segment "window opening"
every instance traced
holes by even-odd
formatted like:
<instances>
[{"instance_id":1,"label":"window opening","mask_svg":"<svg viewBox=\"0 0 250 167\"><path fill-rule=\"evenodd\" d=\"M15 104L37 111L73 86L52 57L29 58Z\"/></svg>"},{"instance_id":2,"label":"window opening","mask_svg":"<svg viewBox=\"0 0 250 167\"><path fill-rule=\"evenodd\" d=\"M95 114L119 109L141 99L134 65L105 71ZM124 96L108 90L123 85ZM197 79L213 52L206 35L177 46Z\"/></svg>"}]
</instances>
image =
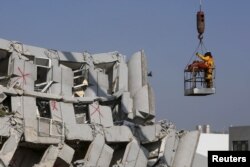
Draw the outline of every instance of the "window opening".
<instances>
[{"instance_id":1,"label":"window opening","mask_svg":"<svg viewBox=\"0 0 250 167\"><path fill-rule=\"evenodd\" d=\"M47 68L37 66L37 80L35 82L35 91L37 91L41 92L43 89L45 93L46 90L44 90L49 83L47 81L47 77L49 69Z\"/></svg>"},{"instance_id":2,"label":"window opening","mask_svg":"<svg viewBox=\"0 0 250 167\"><path fill-rule=\"evenodd\" d=\"M41 99L37 98L39 99L36 99L36 104L38 108L38 110L40 117L48 118L51 119L51 117L50 104L48 100Z\"/></svg>"},{"instance_id":3,"label":"window opening","mask_svg":"<svg viewBox=\"0 0 250 167\"><path fill-rule=\"evenodd\" d=\"M73 103L75 116L76 122L78 124L90 123L89 122L90 119L89 118L88 104L75 103L74 105Z\"/></svg>"},{"instance_id":4,"label":"window opening","mask_svg":"<svg viewBox=\"0 0 250 167\"><path fill-rule=\"evenodd\" d=\"M248 141L233 141L233 151L248 151Z\"/></svg>"},{"instance_id":5,"label":"window opening","mask_svg":"<svg viewBox=\"0 0 250 167\"><path fill-rule=\"evenodd\" d=\"M4 116L13 114L11 107L11 97L9 96L4 95L6 94L0 94L0 96L4 96L3 99L4 99L0 104L0 117L4 117Z\"/></svg>"}]
</instances>

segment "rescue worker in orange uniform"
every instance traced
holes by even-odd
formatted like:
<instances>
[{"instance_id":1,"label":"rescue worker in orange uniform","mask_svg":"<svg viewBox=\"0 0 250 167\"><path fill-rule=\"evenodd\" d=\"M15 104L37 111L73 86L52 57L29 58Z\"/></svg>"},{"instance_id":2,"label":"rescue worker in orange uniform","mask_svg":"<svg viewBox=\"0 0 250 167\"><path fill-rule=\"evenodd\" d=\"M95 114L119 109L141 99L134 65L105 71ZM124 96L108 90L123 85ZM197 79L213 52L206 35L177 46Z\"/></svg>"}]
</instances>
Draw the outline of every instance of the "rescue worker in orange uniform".
<instances>
[{"instance_id":1,"label":"rescue worker in orange uniform","mask_svg":"<svg viewBox=\"0 0 250 167\"><path fill-rule=\"evenodd\" d=\"M215 66L214 65L214 60L212 55L211 52L206 52L205 55L199 54L201 53L196 53L196 57L197 55L203 62L202 61L203 65L202 65L204 68L203 67L205 74L204 78L206 82L207 86L207 88L209 88L213 87L213 70Z\"/></svg>"}]
</instances>

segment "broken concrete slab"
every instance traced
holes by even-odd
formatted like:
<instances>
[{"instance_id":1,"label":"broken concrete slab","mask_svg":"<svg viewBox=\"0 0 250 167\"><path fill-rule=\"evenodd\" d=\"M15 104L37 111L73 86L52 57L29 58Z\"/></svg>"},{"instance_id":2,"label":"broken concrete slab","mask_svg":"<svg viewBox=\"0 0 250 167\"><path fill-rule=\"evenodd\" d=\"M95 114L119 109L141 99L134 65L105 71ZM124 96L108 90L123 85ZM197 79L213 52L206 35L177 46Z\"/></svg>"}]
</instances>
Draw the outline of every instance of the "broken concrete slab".
<instances>
[{"instance_id":1,"label":"broken concrete slab","mask_svg":"<svg viewBox=\"0 0 250 167\"><path fill-rule=\"evenodd\" d=\"M131 57L128 63L128 89L131 94L131 97L133 97L138 90L142 87L147 84L147 69L146 58L143 51L139 51L139 52L134 53Z\"/></svg>"},{"instance_id":2,"label":"broken concrete slab","mask_svg":"<svg viewBox=\"0 0 250 167\"><path fill-rule=\"evenodd\" d=\"M113 126L113 119L111 109L109 106L103 106L98 103L99 102L95 102L89 105L89 110L90 122L95 124L99 124L103 126L104 127L109 127Z\"/></svg>"},{"instance_id":3,"label":"broken concrete slab","mask_svg":"<svg viewBox=\"0 0 250 167\"><path fill-rule=\"evenodd\" d=\"M104 137L101 135L97 135L94 140L89 147L88 151L84 159L84 166L97 166L108 167L111 161L113 152L113 149L107 145L105 143Z\"/></svg>"},{"instance_id":4,"label":"broken concrete slab","mask_svg":"<svg viewBox=\"0 0 250 167\"><path fill-rule=\"evenodd\" d=\"M11 96L11 106L12 112L18 114L18 117L23 118L22 103L22 97L18 96Z\"/></svg>"},{"instance_id":5,"label":"broken concrete slab","mask_svg":"<svg viewBox=\"0 0 250 167\"><path fill-rule=\"evenodd\" d=\"M12 87L20 89L34 90L34 82L37 78L37 74L36 67L33 63L28 62L22 59L21 59L16 58L12 59L11 63L9 66L8 75L11 76L10 81L10 87Z\"/></svg>"},{"instance_id":6,"label":"broken concrete slab","mask_svg":"<svg viewBox=\"0 0 250 167\"><path fill-rule=\"evenodd\" d=\"M105 128L104 129L104 133L106 142L111 143L129 142L133 139L133 135L129 127L125 126L111 126L113 127Z\"/></svg>"},{"instance_id":7,"label":"broken concrete slab","mask_svg":"<svg viewBox=\"0 0 250 167\"><path fill-rule=\"evenodd\" d=\"M2 149L0 151L0 162L1 160L0 164L0 166L2 161L3 165L8 166L18 146L22 133L17 131L13 129L10 129L10 136L7 140L2 147Z\"/></svg>"},{"instance_id":8,"label":"broken concrete slab","mask_svg":"<svg viewBox=\"0 0 250 167\"><path fill-rule=\"evenodd\" d=\"M5 137L9 137L10 135L11 126L10 119L9 117L0 117L0 136Z\"/></svg>"},{"instance_id":9,"label":"broken concrete slab","mask_svg":"<svg viewBox=\"0 0 250 167\"><path fill-rule=\"evenodd\" d=\"M132 111L133 107L133 101L130 97L130 93L129 92L125 92L122 94L121 103L121 108L122 112L126 113L124 114L132 115L132 116L128 117L132 119L133 119L133 109Z\"/></svg>"},{"instance_id":10,"label":"broken concrete slab","mask_svg":"<svg viewBox=\"0 0 250 167\"><path fill-rule=\"evenodd\" d=\"M132 167L147 166L148 159L148 151L142 146L138 143L137 139L134 139L127 145L122 162L121 164L125 167Z\"/></svg>"},{"instance_id":11,"label":"broken concrete slab","mask_svg":"<svg viewBox=\"0 0 250 167\"><path fill-rule=\"evenodd\" d=\"M174 166L192 166L193 160L194 155L195 155L198 142L200 134L200 132L198 131L192 131L188 132L184 132L183 134L181 134L179 142L174 160L173 165Z\"/></svg>"},{"instance_id":12,"label":"broken concrete slab","mask_svg":"<svg viewBox=\"0 0 250 167\"><path fill-rule=\"evenodd\" d=\"M134 135L138 137L140 139L141 143L146 143L158 141L161 137L162 139L162 135L161 133L163 128L162 128L160 124L153 124L155 125L139 126L134 127Z\"/></svg>"},{"instance_id":13,"label":"broken concrete slab","mask_svg":"<svg viewBox=\"0 0 250 167\"><path fill-rule=\"evenodd\" d=\"M58 146L61 147L59 152L58 157L59 158L65 162L69 165L71 162L73 158L74 153L75 153L74 149L73 149L69 146L66 144L61 145L63 146Z\"/></svg>"},{"instance_id":14,"label":"broken concrete slab","mask_svg":"<svg viewBox=\"0 0 250 167\"><path fill-rule=\"evenodd\" d=\"M168 132L167 136L166 136L162 139L162 143L161 144L158 158L159 158L161 162L159 162L163 164L167 164L172 167L173 163L177 149L179 141L179 137L177 131L174 129L169 129Z\"/></svg>"},{"instance_id":15,"label":"broken concrete slab","mask_svg":"<svg viewBox=\"0 0 250 167\"><path fill-rule=\"evenodd\" d=\"M135 117L138 117L140 119L147 120L145 121L153 119L155 117L154 104L152 102L148 102L151 100L152 93L149 85L145 85L139 89L138 90L135 94L133 98L133 106Z\"/></svg>"},{"instance_id":16,"label":"broken concrete slab","mask_svg":"<svg viewBox=\"0 0 250 167\"><path fill-rule=\"evenodd\" d=\"M3 50L9 51L10 47L10 45L11 41L3 39L0 39L0 48Z\"/></svg>"}]
</instances>

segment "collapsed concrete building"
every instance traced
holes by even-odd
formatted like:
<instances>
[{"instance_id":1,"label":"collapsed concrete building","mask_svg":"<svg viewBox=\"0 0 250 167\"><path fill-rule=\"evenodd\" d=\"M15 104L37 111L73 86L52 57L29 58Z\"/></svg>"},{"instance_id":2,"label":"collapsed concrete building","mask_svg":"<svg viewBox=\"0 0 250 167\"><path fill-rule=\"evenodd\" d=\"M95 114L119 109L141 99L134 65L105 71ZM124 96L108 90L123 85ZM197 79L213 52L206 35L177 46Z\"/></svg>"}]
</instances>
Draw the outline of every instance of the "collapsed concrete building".
<instances>
[{"instance_id":1,"label":"collapsed concrete building","mask_svg":"<svg viewBox=\"0 0 250 167\"><path fill-rule=\"evenodd\" d=\"M178 131L172 123L165 121L155 122L155 102L153 90L148 82L148 74L146 57L143 51L137 52L127 61L125 56L117 52L104 53L98 54L67 52L25 45L19 42L0 39L0 167L69 167L142 167L146 166L179 167L191 167L199 138L199 131Z\"/></svg>"}]
</instances>

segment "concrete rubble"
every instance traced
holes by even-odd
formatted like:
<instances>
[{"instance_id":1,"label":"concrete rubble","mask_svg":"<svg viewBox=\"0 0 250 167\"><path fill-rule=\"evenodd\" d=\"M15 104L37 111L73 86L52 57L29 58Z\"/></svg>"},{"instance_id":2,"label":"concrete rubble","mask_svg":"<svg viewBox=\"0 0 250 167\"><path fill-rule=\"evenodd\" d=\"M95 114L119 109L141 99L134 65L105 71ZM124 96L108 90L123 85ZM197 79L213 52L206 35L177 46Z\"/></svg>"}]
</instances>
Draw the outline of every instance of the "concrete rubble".
<instances>
[{"instance_id":1,"label":"concrete rubble","mask_svg":"<svg viewBox=\"0 0 250 167\"><path fill-rule=\"evenodd\" d=\"M59 167L144 167L185 167L192 166L192 163L200 135L198 131L178 131L172 123L165 121L155 122L155 105L154 92L148 81L148 73L146 56L143 51L137 52L127 61L125 56L117 52L102 53L98 54L67 52L31 46L15 41L0 39L0 167Z\"/></svg>"}]
</instances>

